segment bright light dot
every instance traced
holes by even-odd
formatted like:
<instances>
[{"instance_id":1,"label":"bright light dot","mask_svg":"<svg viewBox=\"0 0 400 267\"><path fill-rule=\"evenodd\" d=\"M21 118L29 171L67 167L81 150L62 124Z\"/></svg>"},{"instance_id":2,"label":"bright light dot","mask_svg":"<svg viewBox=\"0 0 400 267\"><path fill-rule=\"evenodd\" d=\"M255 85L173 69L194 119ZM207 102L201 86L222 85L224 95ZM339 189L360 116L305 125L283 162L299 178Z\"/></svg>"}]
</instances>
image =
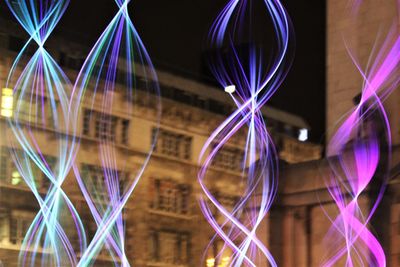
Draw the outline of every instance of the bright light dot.
<instances>
[{"instance_id":1,"label":"bright light dot","mask_svg":"<svg viewBox=\"0 0 400 267\"><path fill-rule=\"evenodd\" d=\"M12 174L11 184L15 186L21 183L22 181L21 176L18 171L13 171Z\"/></svg>"},{"instance_id":2,"label":"bright light dot","mask_svg":"<svg viewBox=\"0 0 400 267\"><path fill-rule=\"evenodd\" d=\"M206 263L207 267L214 267L215 261L215 259L214 258L210 258L206 260Z\"/></svg>"},{"instance_id":3,"label":"bright light dot","mask_svg":"<svg viewBox=\"0 0 400 267\"><path fill-rule=\"evenodd\" d=\"M221 264L219 265L222 267L227 267L229 263L230 259L230 257L224 257L222 260Z\"/></svg>"},{"instance_id":4,"label":"bright light dot","mask_svg":"<svg viewBox=\"0 0 400 267\"><path fill-rule=\"evenodd\" d=\"M304 142L308 140L308 129L300 129L299 132L298 140L302 142Z\"/></svg>"},{"instance_id":5,"label":"bright light dot","mask_svg":"<svg viewBox=\"0 0 400 267\"><path fill-rule=\"evenodd\" d=\"M12 109L13 105L13 97L11 96L3 96L2 99L2 108L5 109Z\"/></svg>"},{"instance_id":6,"label":"bright light dot","mask_svg":"<svg viewBox=\"0 0 400 267\"><path fill-rule=\"evenodd\" d=\"M13 114L11 110L1 110L0 116L1 114L1 116L9 118L12 117Z\"/></svg>"},{"instance_id":7,"label":"bright light dot","mask_svg":"<svg viewBox=\"0 0 400 267\"><path fill-rule=\"evenodd\" d=\"M235 92L236 90L236 86L234 85L230 85L226 87L225 88L225 92L231 94Z\"/></svg>"},{"instance_id":8,"label":"bright light dot","mask_svg":"<svg viewBox=\"0 0 400 267\"><path fill-rule=\"evenodd\" d=\"M12 117L13 113L13 90L8 88L4 88L2 89L1 106L1 110L0 115L4 117Z\"/></svg>"},{"instance_id":9,"label":"bright light dot","mask_svg":"<svg viewBox=\"0 0 400 267\"><path fill-rule=\"evenodd\" d=\"M13 171L12 173L12 177L15 178L20 178L21 176L18 171Z\"/></svg>"}]
</instances>

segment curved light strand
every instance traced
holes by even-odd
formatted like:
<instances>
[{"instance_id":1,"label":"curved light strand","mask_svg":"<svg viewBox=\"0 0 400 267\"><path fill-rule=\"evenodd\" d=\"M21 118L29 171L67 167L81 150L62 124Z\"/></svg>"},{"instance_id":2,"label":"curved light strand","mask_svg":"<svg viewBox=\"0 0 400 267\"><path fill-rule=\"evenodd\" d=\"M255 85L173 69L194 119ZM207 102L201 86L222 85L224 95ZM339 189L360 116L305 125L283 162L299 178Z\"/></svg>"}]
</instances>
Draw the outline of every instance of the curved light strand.
<instances>
[{"instance_id":1,"label":"curved light strand","mask_svg":"<svg viewBox=\"0 0 400 267\"><path fill-rule=\"evenodd\" d=\"M14 149L12 154L18 170L40 205L40 210L31 225L21 247L19 262L21 266L33 266L39 262L44 266L51 264L57 266L66 265L75 266L77 262L75 249L69 237L76 234L79 243L85 246L84 230L77 212L68 197L62 189L62 185L74 161L74 142L69 134L74 135L74 129L69 118L69 98L72 86L69 80L45 49L44 44L67 8L69 1L5 1L14 15L31 37L17 57L11 69L6 86L14 88L14 98L17 100L13 118L8 119L20 149ZM43 132L51 136L55 144L53 148L57 158L54 162L50 162L42 149L49 144L43 143ZM43 196L38 187L39 177L36 168L51 182ZM33 41L39 47L27 63L23 60L27 58L28 47L33 45ZM71 231L70 222L74 225L76 232ZM43 250L39 259L39 248ZM70 227L67 233L66 226Z\"/></svg>"},{"instance_id":2,"label":"curved light strand","mask_svg":"<svg viewBox=\"0 0 400 267\"><path fill-rule=\"evenodd\" d=\"M399 79L396 75L400 61L400 37L392 28L387 35L376 56L370 58L371 67L365 72L349 47L347 46L348 53L364 80L360 102L347 116L332 138L328 146L329 162L333 173L326 178L327 187L339 210L339 215L332 220L332 226L326 237L330 248L327 258L322 266L333 266L343 261L346 266L377 266L382 267L386 266L386 257L383 249L378 240L367 227L382 198L386 187L391 156L391 134L389 121L383 102L399 84ZM378 178L380 186L376 199L372 199L371 207L366 214L359 202L361 196L368 186ZM356 16L363 1L351 1L352 14Z\"/></svg>"},{"instance_id":3,"label":"curved light strand","mask_svg":"<svg viewBox=\"0 0 400 267\"><path fill-rule=\"evenodd\" d=\"M97 189L92 186L93 181L77 166L73 166L80 187L97 226L97 230L89 245L83 254L77 266L92 266L101 250L105 247L113 259L114 265L126 266L130 265L125 252L125 223L121 213L136 187L149 161L154 145L154 139L147 154L143 158L142 164L134 165L117 154L121 151L115 138L111 136L113 115L122 113L130 118L137 112L136 102L145 101L155 108L155 114L156 122L154 127L158 130L158 122L161 111L157 78L149 56L130 18L128 10L129 0L116 0L119 10L98 40L88 56L78 76L74 89L73 99L81 104L79 109L70 108L74 117L78 117L84 105L90 111L90 121L101 118L103 125L99 131L100 141L98 147L98 157L102 165L104 180L103 188ZM121 180L120 172L126 169L134 171L126 181ZM97 193L106 192L105 196Z\"/></svg>"},{"instance_id":4,"label":"curved light strand","mask_svg":"<svg viewBox=\"0 0 400 267\"><path fill-rule=\"evenodd\" d=\"M199 160L202 165L197 177L204 194L200 200L200 205L204 215L217 234L233 252L230 262L230 266L258 266L264 257L272 266L276 266L276 262L261 240L257 237L256 232L269 210L276 193L278 172L276 151L267 130L262 114L260 110L279 87L287 72L290 59L288 53L291 30L289 20L283 7L279 1L260 1L265 7L271 17L276 35L278 52L268 68L264 59L265 55L256 48L250 45L243 56L234 45L234 40L240 39L245 25L252 31L252 25L245 24L249 11L255 1L237 0L231 0L219 15L212 26L209 37L210 46L218 51L226 44L231 52L229 59L219 52L210 61L211 69L219 83L225 88L231 85L235 85L237 89L235 94L230 94L237 108L230 117L217 127L203 147ZM207 174L212 163L219 152L234 135L247 125L247 136L243 161L241 165L242 173L246 187L243 197L230 212L214 197L207 185ZM223 215L224 223L219 223L212 213L212 207L216 208L218 214ZM216 236L210 241L215 242Z\"/></svg>"}]
</instances>

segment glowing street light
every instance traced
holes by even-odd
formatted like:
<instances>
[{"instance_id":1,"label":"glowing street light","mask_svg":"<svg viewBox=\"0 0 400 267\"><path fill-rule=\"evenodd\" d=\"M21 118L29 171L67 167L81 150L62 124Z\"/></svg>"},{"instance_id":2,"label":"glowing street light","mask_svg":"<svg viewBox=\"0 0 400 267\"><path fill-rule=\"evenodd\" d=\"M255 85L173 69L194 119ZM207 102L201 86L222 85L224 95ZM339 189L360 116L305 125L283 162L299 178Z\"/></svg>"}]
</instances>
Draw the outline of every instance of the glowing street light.
<instances>
[{"instance_id":1,"label":"glowing street light","mask_svg":"<svg viewBox=\"0 0 400 267\"><path fill-rule=\"evenodd\" d=\"M234 85L230 85L226 87L225 88L225 92L231 94L233 94L236 90L236 86Z\"/></svg>"},{"instance_id":2,"label":"glowing street light","mask_svg":"<svg viewBox=\"0 0 400 267\"><path fill-rule=\"evenodd\" d=\"M300 129L299 131L298 140L302 142L303 142L307 141L309 137L308 134L308 129Z\"/></svg>"}]
</instances>

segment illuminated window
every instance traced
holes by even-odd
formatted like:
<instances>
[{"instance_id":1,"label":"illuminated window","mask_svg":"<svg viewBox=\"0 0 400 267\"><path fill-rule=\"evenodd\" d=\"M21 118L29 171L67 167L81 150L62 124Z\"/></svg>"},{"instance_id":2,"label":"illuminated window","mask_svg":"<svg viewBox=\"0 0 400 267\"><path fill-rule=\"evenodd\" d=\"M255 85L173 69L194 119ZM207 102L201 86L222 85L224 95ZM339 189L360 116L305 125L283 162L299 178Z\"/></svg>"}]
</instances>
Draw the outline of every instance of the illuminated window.
<instances>
[{"instance_id":1,"label":"illuminated window","mask_svg":"<svg viewBox=\"0 0 400 267\"><path fill-rule=\"evenodd\" d=\"M215 258L210 258L206 260L206 267L215 267Z\"/></svg>"},{"instance_id":2,"label":"illuminated window","mask_svg":"<svg viewBox=\"0 0 400 267\"><path fill-rule=\"evenodd\" d=\"M26 186L25 182L17 167L16 167L11 155L9 148L5 147L0 147L0 182L1 182L15 186ZM32 177L35 177L35 182L38 189L48 189L51 183L48 177L32 162L30 165L32 174ZM47 155L43 155L46 161L46 167L52 172L54 172L56 167L57 162L57 158L52 156ZM24 151L19 150L15 150L19 158L20 157L27 157Z\"/></svg>"},{"instance_id":3,"label":"illuminated window","mask_svg":"<svg viewBox=\"0 0 400 267\"><path fill-rule=\"evenodd\" d=\"M12 173L11 184L15 186L20 184L24 181L23 180L19 172L17 171L13 171Z\"/></svg>"},{"instance_id":4,"label":"illuminated window","mask_svg":"<svg viewBox=\"0 0 400 267\"><path fill-rule=\"evenodd\" d=\"M206 260L206 267L216 267L214 266L221 267L228 267L230 262L230 257L223 257L221 260L221 262L219 264L215 265L216 263L216 259L214 258L210 258Z\"/></svg>"},{"instance_id":5,"label":"illuminated window","mask_svg":"<svg viewBox=\"0 0 400 267\"><path fill-rule=\"evenodd\" d=\"M8 88L3 88L2 90L1 109L1 116L10 118L11 117L13 116L13 90Z\"/></svg>"},{"instance_id":6,"label":"illuminated window","mask_svg":"<svg viewBox=\"0 0 400 267\"><path fill-rule=\"evenodd\" d=\"M160 130L157 140L156 152L169 156L182 159L188 160L191 158L192 148L192 137L185 135L176 133L172 131L163 130ZM153 129L152 135L153 133L153 139L155 136L155 132Z\"/></svg>"},{"instance_id":7,"label":"illuminated window","mask_svg":"<svg viewBox=\"0 0 400 267\"><path fill-rule=\"evenodd\" d=\"M10 152L10 149L6 147L1 147L0 153L0 181L4 183L13 185L14 186L21 185L25 185L25 184L22 177L17 168L15 165Z\"/></svg>"},{"instance_id":8,"label":"illuminated window","mask_svg":"<svg viewBox=\"0 0 400 267\"><path fill-rule=\"evenodd\" d=\"M221 240L216 240L209 249L208 252L208 257L206 260L206 267L226 267L230 266L232 253L229 247Z\"/></svg>"}]
</instances>

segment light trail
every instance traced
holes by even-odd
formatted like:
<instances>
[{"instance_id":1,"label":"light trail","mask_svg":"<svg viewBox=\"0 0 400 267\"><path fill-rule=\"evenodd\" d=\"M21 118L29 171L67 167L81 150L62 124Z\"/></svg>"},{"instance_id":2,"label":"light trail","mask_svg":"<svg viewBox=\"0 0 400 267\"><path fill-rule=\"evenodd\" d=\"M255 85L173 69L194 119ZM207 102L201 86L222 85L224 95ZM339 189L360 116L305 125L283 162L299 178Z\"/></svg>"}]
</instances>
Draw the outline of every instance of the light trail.
<instances>
[{"instance_id":1,"label":"light trail","mask_svg":"<svg viewBox=\"0 0 400 267\"><path fill-rule=\"evenodd\" d=\"M81 249L86 245L84 230L77 212L62 188L64 181L72 166L75 154L75 141L67 133L74 135L75 128L69 117L69 98L72 87L71 83L44 47L47 40L68 6L69 0L51 1L5 1L16 18L31 37L18 55L11 69L7 83L7 87L13 88L13 94L16 104L13 116L8 119L14 136L10 139L14 146L12 153L14 160L19 172L34 195L40 206L40 210L31 225L21 246L19 261L20 266L35 266L39 264L43 266L73 266L77 265L76 249ZM40 188L41 176L49 180L49 184L44 190L44 196ZM70 238L74 234L79 241L80 248L74 247ZM46 155L51 152L57 155L54 162ZM29 52L36 45L37 49L29 59ZM47 141L49 137L52 143L50 152Z\"/></svg>"},{"instance_id":2,"label":"light trail","mask_svg":"<svg viewBox=\"0 0 400 267\"><path fill-rule=\"evenodd\" d=\"M132 119L137 109L137 102L146 101L156 109L154 127L158 130L161 109L157 77L149 56L137 32L132 23L128 10L129 0L114 0L119 8L117 13L98 40L89 54L79 74L75 84L72 98L76 103L80 103L78 110L75 105L71 106L71 113L74 120L83 114L83 107L89 111L89 121L99 121L98 137L100 140L95 157L102 165L103 179L101 188L94 188L90 176L84 173L78 164L73 167L80 187L97 227L97 231L82 255L77 266L92 266L101 250L106 249L111 257L115 266L130 266L125 250L125 233L126 227L122 211L138 184L148 163L154 147L157 135L152 141L147 155L143 156L142 163L132 163L122 155L113 127L116 113ZM127 180L122 180L121 174L124 170L131 172ZM123 106L119 106L122 101Z\"/></svg>"},{"instance_id":3,"label":"light trail","mask_svg":"<svg viewBox=\"0 0 400 267\"><path fill-rule=\"evenodd\" d=\"M349 56L360 73L364 81L361 91L361 98L357 106L348 113L333 136L328 146L329 163L331 168L331 174L326 175L326 182L329 192L336 204L339 212L336 218L330 218L332 225L326 237L328 247L327 254L322 266L334 266L338 264L345 266L374 266L383 267L387 265L385 253L379 241L369 228L369 224L384 194L387 182L391 156L391 133L389 121L383 102L399 84L398 74L400 59L400 37L393 28L397 26L397 22L386 36L384 41L380 46L376 44L370 57L369 66L365 72L347 42L346 44ZM379 190L375 199L370 199L370 209L359 203L372 184L379 184ZM356 18L362 4L362 0L352 0L350 4L351 10L350 14Z\"/></svg>"},{"instance_id":4,"label":"light trail","mask_svg":"<svg viewBox=\"0 0 400 267\"><path fill-rule=\"evenodd\" d=\"M210 59L210 66L214 75L221 85L229 93L237 108L211 135L204 145L199 158L199 162L202 166L198 174L198 179L204 194L200 199L200 205L204 215L216 233L209 246L219 237L225 242L224 250L227 246L234 252L229 259L229 266L261 266L267 263L276 267L276 262L269 251L258 237L256 232L269 210L275 197L277 188L278 166L277 153L267 129L263 116L260 110L280 86L286 76L291 60L291 54L289 48L291 41L291 25L285 10L280 1L272 0L257 1L247 0L231 0L223 9L212 26L209 36L209 46L216 51L215 56ZM209 171L217 155L237 132L244 129L248 131L241 166L243 182L245 186L244 195L232 210L227 210L212 193L207 184L210 179ZM273 57L272 62L266 62L267 52L256 46L255 41L254 26L257 22L253 20L254 7L256 3L264 5L266 16L270 17L275 32L276 42L276 53ZM235 46L237 41L251 44L241 51ZM216 207L217 215L222 216L224 222L219 222L212 211ZM220 262L224 251L221 251L213 262ZM229 51L228 56L222 51ZM241 181L233 181L239 185Z\"/></svg>"}]
</instances>

